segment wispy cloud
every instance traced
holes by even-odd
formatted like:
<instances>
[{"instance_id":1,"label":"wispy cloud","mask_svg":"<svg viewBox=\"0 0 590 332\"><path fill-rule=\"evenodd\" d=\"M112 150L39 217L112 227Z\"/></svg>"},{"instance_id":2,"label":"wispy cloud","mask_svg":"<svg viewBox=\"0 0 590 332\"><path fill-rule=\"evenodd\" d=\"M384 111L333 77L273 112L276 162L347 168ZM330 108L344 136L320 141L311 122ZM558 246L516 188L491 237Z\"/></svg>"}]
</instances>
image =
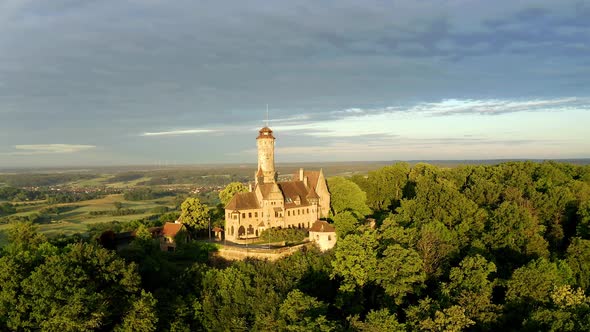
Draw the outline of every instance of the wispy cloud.
<instances>
[{"instance_id":1,"label":"wispy cloud","mask_svg":"<svg viewBox=\"0 0 590 332\"><path fill-rule=\"evenodd\" d=\"M16 151L4 153L4 155L22 156L31 155L54 154L61 154L74 153L89 150L97 147L93 145L61 144L33 144L31 145L15 145L14 148L19 151Z\"/></svg>"},{"instance_id":2,"label":"wispy cloud","mask_svg":"<svg viewBox=\"0 0 590 332\"><path fill-rule=\"evenodd\" d=\"M527 112L551 112L590 111L590 98L570 97L566 98L518 100L500 99L446 99L436 102L424 102L411 105L398 105L373 108L351 108L329 112L331 116L311 117L296 123L282 123L274 128L278 131L287 132L316 137L355 137L375 135L381 135L389 137L393 137L399 134L395 131L404 129L399 126L400 121L415 120L437 117L494 116L499 116L512 113Z\"/></svg>"},{"instance_id":3,"label":"wispy cloud","mask_svg":"<svg viewBox=\"0 0 590 332\"><path fill-rule=\"evenodd\" d=\"M576 110L581 108L590 109L590 103L589 99L570 97L572 98L546 99L522 100L512 100L490 99L479 100L469 99L464 100L458 99L449 99L434 103L422 103L408 109L409 112L422 113L435 116L442 116L464 114L495 115L518 112L546 112Z\"/></svg>"},{"instance_id":4,"label":"wispy cloud","mask_svg":"<svg viewBox=\"0 0 590 332\"><path fill-rule=\"evenodd\" d=\"M145 132L140 135L141 136L169 136L190 135L201 134L215 132L218 130L208 129L187 129L185 130L173 130L169 131L153 132Z\"/></svg>"}]
</instances>

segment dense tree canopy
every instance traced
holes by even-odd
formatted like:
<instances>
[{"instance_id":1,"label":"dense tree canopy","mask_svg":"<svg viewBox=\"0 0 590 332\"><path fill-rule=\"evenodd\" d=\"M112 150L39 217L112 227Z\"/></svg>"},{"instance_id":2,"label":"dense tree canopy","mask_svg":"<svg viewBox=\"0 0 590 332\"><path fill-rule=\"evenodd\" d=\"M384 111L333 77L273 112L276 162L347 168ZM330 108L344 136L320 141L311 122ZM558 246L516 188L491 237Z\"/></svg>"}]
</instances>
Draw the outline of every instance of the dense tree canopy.
<instances>
[{"instance_id":1,"label":"dense tree canopy","mask_svg":"<svg viewBox=\"0 0 590 332\"><path fill-rule=\"evenodd\" d=\"M328 180L332 201L330 221L334 223L339 238L335 248L324 253L312 247L276 261L249 260L229 262L214 257L215 246L200 240L179 244L175 252L161 252L159 240L152 238L151 223L141 222L95 224L89 237L54 237L41 235L31 223L14 223L7 232L7 242L0 254L0 330L129 331L514 331L590 331L590 167L552 162L509 162L496 165L474 165L443 168L421 163L412 166L401 163L350 178L334 177ZM180 219L194 229L206 227L210 210L196 198L183 199ZM135 238L126 246L106 245L95 233L113 236L119 231L133 231ZM18 190L0 188L0 195L19 195ZM271 238L280 230L265 232ZM367 216L375 219L375 225L366 221ZM4 202L3 211L12 211ZM305 230L297 230L297 240Z\"/></svg>"}]
</instances>

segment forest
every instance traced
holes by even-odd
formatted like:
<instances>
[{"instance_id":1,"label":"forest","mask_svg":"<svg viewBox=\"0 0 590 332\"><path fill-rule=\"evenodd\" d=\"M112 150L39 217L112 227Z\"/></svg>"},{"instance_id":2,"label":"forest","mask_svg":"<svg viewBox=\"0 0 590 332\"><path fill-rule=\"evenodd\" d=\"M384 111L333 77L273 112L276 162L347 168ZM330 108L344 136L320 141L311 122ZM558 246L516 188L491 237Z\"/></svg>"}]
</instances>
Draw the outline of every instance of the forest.
<instances>
[{"instance_id":1,"label":"forest","mask_svg":"<svg viewBox=\"0 0 590 332\"><path fill-rule=\"evenodd\" d=\"M163 252L144 224L133 221L136 236L129 246L116 251L102 247L94 237L67 236L45 237L32 223L16 222L8 231L8 243L0 252L0 331L87 331L590 331L590 205L590 167L549 161L545 162L507 162L496 165L470 165L445 168L422 163L413 165L398 163L359 175L328 178L331 201L331 218L338 235L337 247L324 253L312 248L274 262L253 260L231 262L210 257L216 246L201 240L179 245L175 252Z\"/></svg>"}]
</instances>

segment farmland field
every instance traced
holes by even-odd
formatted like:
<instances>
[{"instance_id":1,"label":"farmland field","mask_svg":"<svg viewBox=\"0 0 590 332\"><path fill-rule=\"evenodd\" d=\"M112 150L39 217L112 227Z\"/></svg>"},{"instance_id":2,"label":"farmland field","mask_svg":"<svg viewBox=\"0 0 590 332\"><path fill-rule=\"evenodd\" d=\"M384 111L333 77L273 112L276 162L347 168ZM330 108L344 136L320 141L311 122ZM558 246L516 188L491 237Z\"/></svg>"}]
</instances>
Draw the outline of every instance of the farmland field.
<instances>
[{"instance_id":1,"label":"farmland field","mask_svg":"<svg viewBox=\"0 0 590 332\"><path fill-rule=\"evenodd\" d=\"M129 221L144 218L154 214L151 210L157 207L164 206L170 209L174 208L173 196L164 197L151 200L139 201L129 201L124 199L122 194L114 194L102 198L77 202L50 205L43 201L28 202L17 207L17 213L12 216L28 216L36 213L41 214L43 210L49 207L70 207L65 212L50 216L51 220L38 224L39 230L49 236L60 234L67 234L83 233L87 231L88 225L114 221ZM132 209L134 213L126 215L116 216L107 214L103 215L92 215L91 211L115 211L115 202L120 202L123 209ZM10 224L0 224L0 231L9 228Z\"/></svg>"}]
</instances>

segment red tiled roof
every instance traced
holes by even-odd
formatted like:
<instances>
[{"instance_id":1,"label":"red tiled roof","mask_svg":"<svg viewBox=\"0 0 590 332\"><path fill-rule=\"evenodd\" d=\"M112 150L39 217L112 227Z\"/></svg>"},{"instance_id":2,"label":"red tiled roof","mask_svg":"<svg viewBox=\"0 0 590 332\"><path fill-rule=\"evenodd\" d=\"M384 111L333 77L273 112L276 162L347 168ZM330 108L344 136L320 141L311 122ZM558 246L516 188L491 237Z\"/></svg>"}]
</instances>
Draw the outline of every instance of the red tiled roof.
<instances>
[{"instance_id":1,"label":"red tiled roof","mask_svg":"<svg viewBox=\"0 0 590 332\"><path fill-rule=\"evenodd\" d=\"M214 232L222 232L223 230L222 228L218 227L213 227L212 230Z\"/></svg>"},{"instance_id":2,"label":"red tiled roof","mask_svg":"<svg viewBox=\"0 0 590 332\"><path fill-rule=\"evenodd\" d=\"M237 193L232 199L225 207L225 209L234 210L239 210L256 209L260 208L255 192L248 192L246 193Z\"/></svg>"},{"instance_id":3,"label":"red tiled roof","mask_svg":"<svg viewBox=\"0 0 590 332\"><path fill-rule=\"evenodd\" d=\"M332 225L325 221L319 220L317 220L312 226L309 231L312 232L335 232L335 228Z\"/></svg>"},{"instance_id":4,"label":"red tiled roof","mask_svg":"<svg viewBox=\"0 0 590 332\"><path fill-rule=\"evenodd\" d=\"M174 223L166 222L162 229L162 235L165 236L171 237L175 237L182 228L183 224L178 223Z\"/></svg>"}]
</instances>

